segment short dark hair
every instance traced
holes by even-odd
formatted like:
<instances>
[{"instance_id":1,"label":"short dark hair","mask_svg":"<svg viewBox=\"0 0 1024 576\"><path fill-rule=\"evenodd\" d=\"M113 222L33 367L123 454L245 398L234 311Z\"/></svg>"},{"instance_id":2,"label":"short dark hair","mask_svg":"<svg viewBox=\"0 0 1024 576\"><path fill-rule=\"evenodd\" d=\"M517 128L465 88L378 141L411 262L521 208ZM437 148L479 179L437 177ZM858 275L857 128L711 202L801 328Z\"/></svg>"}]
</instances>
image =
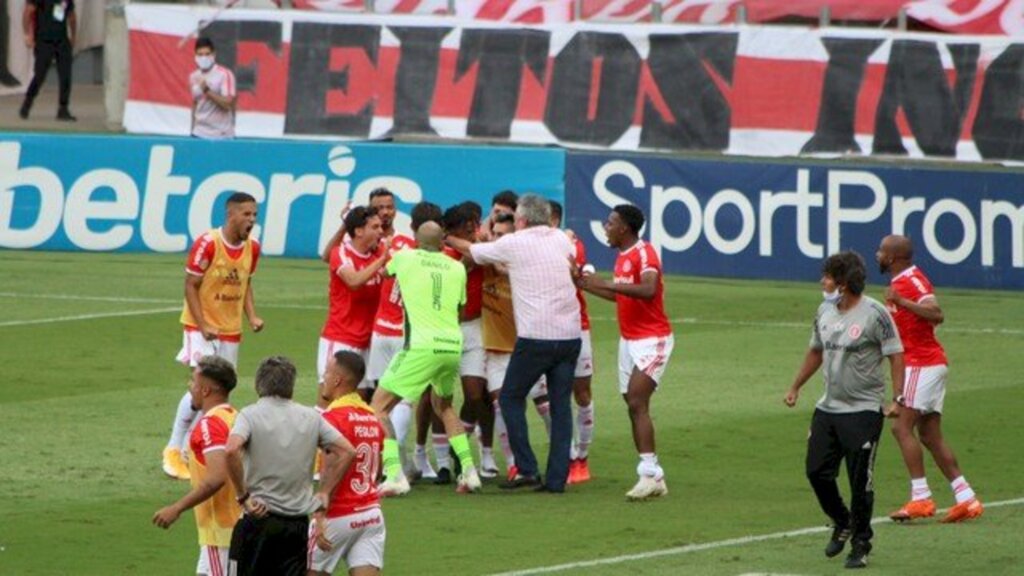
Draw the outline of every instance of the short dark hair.
<instances>
[{"instance_id":1,"label":"short dark hair","mask_svg":"<svg viewBox=\"0 0 1024 576\"><path fill-rule=\"evenodd\" d=\"M338 366L349 372L353 376L356 383L360 382L364 379L366 369L364 360L361 356L351 351L345 350L340 350L333 355L334 359Z\"/></svg>"},{"instance_id":2,"label":"short dark hair","mask_svg":"<svg viewBox=\"0 0 1024 576\"><path fill-rule=\"evenodd\" d=\"M481 220L483 212L480 204L474 201L466 201L459 205L470 211L477 221Z\"/></svg>"},{"instance_id":3,"label":"short dark hair","mask_svg":"<svg viewBox=\"0 0 1024 576\"><path fill-rule=\"evenodd\" d=\"M622 204L614 207L613 210L633 233L639 235L645 223L645 217L642 211L637 207L631 204Z\"/></svg>"},{"instance_id":4,"label":"short dark hair","mask_svg":"<svg viewBox=\"0 0 1024 576\"><path fill-rule=\"evenodd\" d=\"M563 212L563 208L562 204L557 201L553 200L549 200L549 204L551 209L551 213L554 218L557 218L560 223L562 222Z\"/></svg>"},{"instance_id":5,"label":"short dark hair","mask_svg":"<svg viewBox=\"0 0 1024 576\"><path fill-rule=\"evenodd\" d=\"M447 231L458 230L467 224L477 220L471 208L464 203L450 207L446 210L442 218L442 226Z\"/></svg>"},{"instance_id":6,"label":"short dark hair","mask_svg":"<svg viewBox=\"0 0 1024 576\"><path fill-rule=\"evenodd\" d=\"M838 285L845 286L848 291L856 296L862 294L866 284L866 266L862 257L855 251L849 250L828 256L822 266L822 273L830 277Z\"/></svg>"},{"instance_id":7,"label":"short dark hair","mask_svg":"<svg viewBox=\"0 0 1024 576\"><path fill-rule=\"evenodd\" d=\"M423 224L427 222L432 221L440 225L441 223L443 214L439 206L431 202L423 201L415 205L411 212L411 227L414 232Z\"/></svg>"},{"instance_id":8,"label":"short dark hair","mask_svg":"<svg viewBox=\"0 0 1024 576\"><path fill-rule=\"evenodd\" d=\"M210 50L215 52L214 44L211 38L207 37L199 37L195 42L194 51L197 51L201 48L209 48Z\"/></svg>"},{"instance_id":9,"label":"short dark hair","mask_svg":"<svg viewBox=\"0 0 1024 576\"><path fill-rule=\"evenodd\" d=\"M375 189L370 193L369 197L369 201L372 202L375 198L382 197L394 197L394 194L390 190L385 187L380 187Z\"/></svg>"},{"instance_id":10,"label":"short dark hair","mask_svg":"<svg viewBox=\"0 0 1024 576\"><path fill-rule=\"evenodd\" d=\"M344 220L345 229L350 236L354 234L355 230L365 227L369 219L377 215L376 208L364 206L357 206L349 211Z\"/></svg>"},{"instance_id":11,"label":"short dark hair","mask_svg":"<svg viewBox=\"0 0 1024 576\"><path fill-rule=\"evenodd\" d=\"M228 360L214 355L208 355L201 358L198 362L196 367L202 376L209 379L227 395L237 386L237 376L234 368Z\"/></svg>"},{"instance_id":12,"label":"short dark hair","mask_svg":"<svg viewBox=\"0 0 1024 576\"><path fill-rule=\"evenodd\" d=\"M518 195L514 192L510 190L504 190L494 195L492 199L492 206L499 205L507 207L514 211L515 211L518 205Z\"/></svg>"},{"instance_id":13,"label":"short dark hair","mask_svg":"<svg viewBox=\"0 0 1024 576\"><path fill-rule=\"evenodd\" d=\"M286 399L292 399L297 370L293 362L285 356L271 356L263 360L256 371L255 382L256 391L259 397L275 396Z\"/></svg>"},{"instance_id":14,"label":"short dark hair","mask_svg":"<svg viewBox=\"0 0 1024 576\"><path fill-rule=\"evenodd\" d=\"M251 203L257 203L256 199L251 195L247 193L241 192L235 192L228 197L226 204L229 207L234 204Z\"/></svg>"},{"instance_id":15,"label":"short dark hair","mask_svg":"<svg viewBox=\"0 0 1024 576\"><path fill-rule=\"evenodd\" d=\"M507 223L514 223L515 218L514 214L510 213L503 212L498 214L494 218L494 223L506 224Z\"/></svg>"}]
</instances>

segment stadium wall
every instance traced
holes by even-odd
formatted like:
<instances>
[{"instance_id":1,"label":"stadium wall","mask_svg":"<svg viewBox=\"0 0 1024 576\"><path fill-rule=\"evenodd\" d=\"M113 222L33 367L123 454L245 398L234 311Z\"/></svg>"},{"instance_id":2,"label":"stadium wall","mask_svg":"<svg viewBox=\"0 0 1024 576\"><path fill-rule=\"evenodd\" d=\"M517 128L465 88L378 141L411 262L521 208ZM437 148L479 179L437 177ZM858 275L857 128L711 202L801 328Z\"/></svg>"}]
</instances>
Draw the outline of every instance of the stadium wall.
<instances>
[{"instance_id":1,"label":"stadium wall","mask_svg":"<svg viewBox=\"0 0 1024 576\"><path fill-rule=\"evenodd\" d=\"M615 254L605 246L602 224L612 206L628 201L641 207L650 218L643 235L660 253L666 272L703 276L804 280L817 279L825 255L854 248L868 259L873 282L883 281L872 261L881 237L891 233L906 234L916 242L916 260L936 283L948 286L1009 289L1024 289L1024 172L1005 170L955 170L935 167L856 164L850 162L698 160L645 155L571 152L566 159L566 196L569 225L584 239L590 260L599 268L610 269Z\"/></svg>"},{"instance_id":2,"label":"stadium wall","mask_svg":"<svg viewBox=\"0 0 1024 576\"><path fill-rule=\"evenodd\" d=\"M488 208L492 195L501 189L531 190L562 202L565 153L559 150L508 147L502 148L397 144L338 144L329 142L233 141L212 142L185 138L0 134L0 248L61 250L145 252L181 252L212 225L220 225L227 195L235 191L248 192L260 202L258 237L266 254L313 258L338 227L340 213L348 202L365 203L371 190L384 185L395 193L400 211L396 225L407 230L411 206L425 198L443 207L473 199Z\"/></svg>"}]
</instances>

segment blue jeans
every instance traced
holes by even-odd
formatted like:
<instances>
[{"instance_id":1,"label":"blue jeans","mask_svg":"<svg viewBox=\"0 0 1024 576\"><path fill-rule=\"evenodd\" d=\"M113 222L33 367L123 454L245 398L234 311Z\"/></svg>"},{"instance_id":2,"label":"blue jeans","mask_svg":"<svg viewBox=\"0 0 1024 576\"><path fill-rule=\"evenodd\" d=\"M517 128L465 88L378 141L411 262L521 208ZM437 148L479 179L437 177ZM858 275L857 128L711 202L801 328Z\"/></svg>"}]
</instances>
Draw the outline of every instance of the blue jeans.
<instances>
[{"instance_id":1,"label":"blue jeans","mask_svg":"<svg viewBox=\"0 0 1024 576\"><path fill-rule=\"evenodd\" d=\"M510 445L515 457L516 465L521 475L535 476L539 473L537 461L530 444L526 416L526 401L530 390L542 375L546 376L550 404L551 426L550 449L544 483L551 491L563 492L568 477L572 434L572 422L571 399L575 367L581 348L581 340L544 340L517 338L499 398L499 403L507 428Z\"/></svg>"}]
</instances>

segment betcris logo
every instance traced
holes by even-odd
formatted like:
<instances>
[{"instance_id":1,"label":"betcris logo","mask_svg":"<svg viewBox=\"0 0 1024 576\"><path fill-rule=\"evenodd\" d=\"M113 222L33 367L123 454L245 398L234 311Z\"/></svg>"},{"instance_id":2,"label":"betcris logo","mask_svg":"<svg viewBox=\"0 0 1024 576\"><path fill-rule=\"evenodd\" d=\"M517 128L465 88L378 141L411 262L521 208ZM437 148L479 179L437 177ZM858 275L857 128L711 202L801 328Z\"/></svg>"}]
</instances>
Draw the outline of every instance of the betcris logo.
<instances>
[{"instance_id":1,"label":"betcris logo","mask_svg":"<svg viewBox=\"0 0 1024 576\"><path fill-rule=\"evenodd\" d=\"M486 205L494 193L503 189L530 190L561 201L563 196L564 153L556 150L376 144L340 145L320 142L244 141L209 142L190 139L13 135L0 139L0 248L71 250L181 252L208 229L223 223L225 199L235 192L247 192L259 202L259 225L253 230L268 255L315 257L340 225L340 213L348 203L365 204L374 188L386 187L394 193L399 211L395 222L399 230L408 231L411 206L425 199L444 207L470 199Z\"/></svg>"},{"instance_id":2,"label":"betcris logo","mask_svg":"<svg viewBox=\"0 0 1024 576\"><path fill-rule=\"evenodd\" d=\"M615 256L606 245L603 224L612 206L628 202L642 207L649 218L642 235L658 251L666 271L680 274L801 280L817 280L824 256L851 248L866 257L874 284L885 281L872 260L882 236L903 233L916 243L915 261L940 285L995 288L1024 288L1024 174L1005 170L953 170L913 167L899 168L818 164L811 166L783 162L699 161L655 157L570 154L567 161L566 193L570 216L569 223L588 243L588 256L599 266L609 268Z\"/></svg>"}]
</instances>

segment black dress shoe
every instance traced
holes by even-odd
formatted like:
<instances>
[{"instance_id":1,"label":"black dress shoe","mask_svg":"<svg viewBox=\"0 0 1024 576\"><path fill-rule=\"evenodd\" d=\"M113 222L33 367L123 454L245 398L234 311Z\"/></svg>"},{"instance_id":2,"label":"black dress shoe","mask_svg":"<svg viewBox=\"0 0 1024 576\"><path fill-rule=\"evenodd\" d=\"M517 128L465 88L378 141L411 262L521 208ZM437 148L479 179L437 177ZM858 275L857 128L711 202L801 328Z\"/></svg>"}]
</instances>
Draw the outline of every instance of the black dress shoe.
<instances>
[{"instance_id":1,"label":"black dress shoe","mask_svg":"<svg viewBox=\"0 0 1024 576\"><path fill-rule=\"evenodd\" d=\"M541 485L534 488L533 491L538 493L560 494L564 493L564 489L558 490L553 489L549 487L549 486L545 484L541 484Z\"/></svg>"},{"instance_id":2,"label":"black dress shoe","mask_svg":"<svg viewBox=\"0 0 1024 576\"><path fill-rule=\"evenodd\" d=\"M30 106L25 103L19 108L19 117L24 120L24 119L28 119L30 110Z\"/></svg>"},{"instance_id":3,"label":"black dress shoe","mask_svg":"<svg viewBox=\"0 0 1024 576\"><path fill-rule=\"evenodd\" d=\"M441 468L437 471L437 475L433 482L436 485L447 485L452 483L452 475L451 471L447 468Z\"/></svg>"},{"instance_id":4,"label":"black dress shoe","mask_svg":"<svg viewBox=\"0 0 1024 576\"><path fill-rule=\"evenodd\" d=\"M60 109L57 114L56 119L60 121L75 122L77 121L77 118L70 113L68 109Z\"/></svg>"},{"instance_id":5,"label":"black dress shoe","mask_svg":"<svg viewBox=\"0 0 1024 576\"><path fill-rule=\"evenodd\" d=\"M510 490L526 487L535 487L541 485L541 480L539 476L529 476L518 474L514 477L498 485L501 489Z\"/></svg>"}]
</instances>

